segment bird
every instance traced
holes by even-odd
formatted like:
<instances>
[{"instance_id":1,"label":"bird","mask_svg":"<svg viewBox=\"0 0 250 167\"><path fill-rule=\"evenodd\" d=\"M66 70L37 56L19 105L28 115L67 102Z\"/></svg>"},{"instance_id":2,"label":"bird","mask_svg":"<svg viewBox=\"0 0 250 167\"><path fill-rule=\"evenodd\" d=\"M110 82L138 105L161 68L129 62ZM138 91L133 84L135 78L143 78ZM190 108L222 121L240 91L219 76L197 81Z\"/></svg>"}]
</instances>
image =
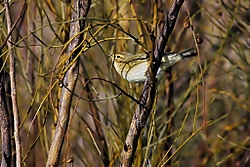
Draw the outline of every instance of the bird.
<instances>
[{"instance_id":1,"label":"bird","mask_svg":"<svg viewBox=\"0 0 250 167\"><path fill-rule=\"evenodd\" d=\"M149 64L149 58L148 54L144 53L134 55L128 52L121 52L114 54L110 55L112 59L114 67L118 74L128 81L131 82L144 82L146 79L146 72L148 68ZM162 57L161 63L156 75L157 79L162 77L166 69L171 66L184 59L196 56L198 54L197 53L194 48L190 48L186 50L178 53L165 53Z\"/></svg>"}]
</instances>

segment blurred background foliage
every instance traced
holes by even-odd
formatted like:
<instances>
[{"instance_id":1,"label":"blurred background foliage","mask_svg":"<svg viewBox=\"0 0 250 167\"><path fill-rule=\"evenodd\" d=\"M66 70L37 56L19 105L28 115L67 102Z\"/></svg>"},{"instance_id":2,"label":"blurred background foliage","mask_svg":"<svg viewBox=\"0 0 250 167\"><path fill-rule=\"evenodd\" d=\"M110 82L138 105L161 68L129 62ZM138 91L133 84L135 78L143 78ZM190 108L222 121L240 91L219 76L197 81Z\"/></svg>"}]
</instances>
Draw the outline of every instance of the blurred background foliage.
<instances>
[{"instance_id":1,"label":"blurred background foliage","mask_svg":"<svg viewBox=\"0 0 250 167\"><path fill-rule=\"evenodd\" d=\"M199 47L202 72L199 68L199 59L195 58L183 61L175 65L172 70L174 86L174 94L175 110L171 118L167 117L168 112L166 91L168 84L164 83L165 77L158 81L157 97L154 109L141 136L133 166L145 166L146 159L149 159L152 166L162 165L168 160L163 157L167 151L165 147L166 138L172 138L173 148L172 166L226 166L250 166L249 134L250 130L249 120L250 116L250 50L250 1L240 0L231 1L223 0L195 0L185 2L181 9L175 28L166 47L166 51L181 51L195 46L191 28L186 28L182 25L189 20L187 16L187 8L190 12L195 34L199 34L203 39L203 43ZM92 4L86 21L85 38L82 44L82 51L79 76L72 102L71 113L71 119L61 157L62 164L68 166L103 166L100 153L100 148L103 141L98 137L96 127L92 120L97 120L91 113L90 104L95 105L100 117L100 126L103 131L110 161L110 166L117 166L133 113L137 105L129 98L124 95L110 83L97 79L92 79L88 84L88 91L86 87L87 80L93 78L100 78L112 81L132 96L139 98L143 84L129 83L120 77L112 67L112 62L107 55L121 51L128 51L132 53L138 53L151 50L149 34L151 30L156 30L159 34L159 29L153 27L154 18L153 1L137 0L92 0ZM60 92L61 87L60 82L65 72L64 65L68 58L64 49L68 45L71 1L34 0L28 1L26 13L13 33L16 57L18 98L20 110L21 132L23 151L24 166L45 166L48 152L55 128L58 112ZM1 2L0 29L0 42L4 41L7 35L4 7ZM18 17L23 0L11 2L12 17L13 21ZM164 13L169 10L173 2L172 0L164 0L163 7L158 11ZM166 137L167 123L170 121L174 122L174 132ZM6 47L1 55L4 60L8 59L7 49ZM9 65L7 60L4 69L8 72ZM204 118L208 122L205 133L204 126ZM205 86L201 85L203 74ZM93 97L88 97L88 92L92 92ZM8 90L8 79L6 75L6 86Z\"/></svg>"}]
</instances>

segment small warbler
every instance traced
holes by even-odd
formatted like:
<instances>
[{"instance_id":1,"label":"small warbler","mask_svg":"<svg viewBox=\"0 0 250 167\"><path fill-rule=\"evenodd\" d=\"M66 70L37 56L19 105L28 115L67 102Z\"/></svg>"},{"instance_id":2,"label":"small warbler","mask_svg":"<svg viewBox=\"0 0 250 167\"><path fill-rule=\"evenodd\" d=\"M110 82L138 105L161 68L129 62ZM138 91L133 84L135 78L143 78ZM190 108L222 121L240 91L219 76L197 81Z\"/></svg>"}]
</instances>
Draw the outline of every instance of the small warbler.
<instances>
[{"instance_id":1,"label":"small warbler","mask_svg":"<svg viewBox=\"0 0 250 167\"><path fill-rule=\"evenodd\" d=\"M114 66L116 70L122 77L130 82L144 82L146 79L146 74L145 74L148 68L149 63L148 62L148 55L145 53L133 55L133 54L126 52L122 52L111 55ZM164 73L165 69L186 58L192 57L197 55L194 48L190 48L180 53L167 53L163 55L160 67L159 68L156 75L156 78L160 78Z\"/></svg>"}]
</instances>

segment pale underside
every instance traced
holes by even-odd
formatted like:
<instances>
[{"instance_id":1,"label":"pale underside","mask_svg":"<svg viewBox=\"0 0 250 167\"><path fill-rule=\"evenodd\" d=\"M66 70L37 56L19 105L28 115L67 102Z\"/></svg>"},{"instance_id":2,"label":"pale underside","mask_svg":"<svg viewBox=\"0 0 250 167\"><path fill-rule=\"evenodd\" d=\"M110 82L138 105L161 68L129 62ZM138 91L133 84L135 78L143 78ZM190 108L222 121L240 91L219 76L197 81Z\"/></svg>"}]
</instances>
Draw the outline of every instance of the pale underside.
<instances>
[{"instance_id":1,"label":"pale underside","mask_svg":"<svg viewBox=\"0 0 250 167\"><path fill-rule=\"evenodd\" d=\"M148 66L148 55L144 54L140 54L134 55L131 54L126 52L122 52L122 53L116 55L117 57L115 58L117 58L114 64L116 71L125 79L131 82L144 82L146 79L147 72ZM168 53L163 55L160 67L157 72L156 77L156 78L160 78L164 73L167 68L182 60L183 59L195 56L197 55L194 48L190 48L180 53Z\"/></svg>"},{"instance_id":2,"label":"pale underside","mask_svg":"<svg viewBox=\"0 0 250 167\"><path fill-rule=\"evenodd\" d=\"M118 64L114 64L116 70L122 77L130 82L144 82L146 79L146 74L148 67L148 62L146 61L138 64L134 64L132 67L130 63L124 64L123 68L118 68ZM157 72L156 76L157 80L159 78L164 74L165 70L165 69L181 60L181 56L178 54L174 53L172 54L164 55L162 59L162 62L160 67ZM125 67L127 68L124 68Z\"/></svg>"},{"instance_id":3,"label":"pale underside","mask_svg":"<svg viewBox=\"0 0 250 167\"><path fill-rule=\"evenodd\" d=\"M120 71L117 70L118 73L122 76L124 76L122 77L130 82L144 82L146 79L146 74L148 67L148 62L144 62L139 64L138 64L132 67L130 67L128 71L125 71L124 68ZM156 78L160 78L164 73L164 70L162 65L158 70L156 76Z\"/></svg>"}]
</instances>

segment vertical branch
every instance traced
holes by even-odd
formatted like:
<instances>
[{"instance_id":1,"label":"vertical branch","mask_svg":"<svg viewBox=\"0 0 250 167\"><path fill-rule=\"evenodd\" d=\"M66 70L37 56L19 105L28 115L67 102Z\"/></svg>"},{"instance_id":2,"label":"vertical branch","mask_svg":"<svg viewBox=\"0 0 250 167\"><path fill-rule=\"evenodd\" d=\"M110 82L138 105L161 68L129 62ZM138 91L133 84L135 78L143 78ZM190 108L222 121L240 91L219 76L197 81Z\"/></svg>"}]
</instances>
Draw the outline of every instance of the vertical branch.
<instances>
[{"instance_id":1,"label":"vertical branch","mask_svg":"<svg viewBox=\"0 0 250 167\"><path fill-rule=\"evenodd\" d=\"M89 101L89 107L93 115L93 119L95 127L97 132L97 136L99 137L100 142L99 147L101 152L103 156L102 155L102 160L105 167L108 167L110 163L109 160L108 152L108 148L104 135L104 133L101 127L99 113L98 115L98 110L94 102ZM90 91L89 84L88 85L87 83L86 88L88 99L94 99L92 92Z\"/></svg>"},{"instance_id":2,"label":"vertical branch","mask_svg":"<svg viewBox=\"0 0 250 167\"><path fill-rule=\"evenodd\" d=\"M96 134L94 137L98 138L95 140L99 141L98 146L102 156L101 157L103 163L105 167L108 167L110 164L108 148L107 142L106 141L104 132L101 126L101 121L100 119L98 107L97 107L95 102L94 102L90 100L94 99L94 96L90 88L91 81L89 81L83 61L80 62L80 63L82 67L83 71L80 72L86 76L82 78L82 82L85 86L86 85L85 89L87 93L87 96L90 101L88 101L89 105L89 109L90 109L93 120L95 126Z\"/></svg>"},{"instance_id":3,"label":"vertical branch","mask_svg":"<svg viewBox=\"0 0 250 167\"><path fill-rule=\"evenodd\" d=\"M122 154L122 165L123 167L127 167L132 166L132 164L135 153L137 146L138 140L141 132L145 125L152 108L154 101L156 88L155 90L155 79L154 79L158 69L159 69L162 57L163 53L164 55L164 50L169 37L175 25L175 24L180 8L185 0L175 0L166 18L166 21L162 30L154 51L154 54L153 61L148 69L149 73L147 73L147 78L144 85L139 101L140 101L142 105L140 105L136 108L134 116L133 116L129 131L125 142ZM145 104L145 107L141 106Z\"/></svg>"},{"instance_id":4,"label":"vertical branch","mask_svg":"<svg viewBox=\"0 0 250 167\"><path fill-rule=\"evenodd\" d=\"M67 129L70 116L70 109L72 98L73 93L76 83L79 70L79 57L72 63L71 61L75 59L80 52L80 49L76 49L81 42L83 38L83 34L80 34L73 39L69 45L67 53L72 55L66 65L71 65L64 77L63 84L62 93L60 98L60 102L58 119L55 134L51 145L46 166L58 166L61 151ZM72 38L77 34L83 31L85 24L85 20L80 18L86 17L90 7L91 0L75 0L72 12L72 16L71 19L75 21L71 23L70 28L70 38Z\"/></svg>"},{"instance_id":5,"label":"vertical branch","mask_svg":"<svg viewBox=\"0 0 250 167\"><path fill-rule=\"evenodd\" d=\"M167 105L169 109L169 112L167 112L167 120L170 120L168 123L166 131L166 136L169 136L164 144L164 151L167 151L167 160L170 156L171 158L172 153L171 144L172 146L173 141L171 137L172 132L173 134L174 128L174 121L171 119L174 117L172 117L174 110L174 86L172 80L172 67L169 67L166 71L166 79L165 84L167 88L166 87L166 92L167 98L166 96ZM166 163L166 166L169 167L171 166L171 159Z\"/></svg>"},{"instance_id":6,"label":"vertical branch","mask_svg":"<svg viewBox=\"0 0 250 167\"><path fill-rule=\"evenodd\" d=\"M21 153L22 155L21 149L21 145L19 127L20 122L19 117L19 110L17 100L16 79L15 81L15 56L12 47L13 47L12 42L12 36L10 35L7 43L9 50L9 54L10 72L10 78L11 92L12 106L14 118L14 135L16 147L16 165L17 167L21 167ZM12 22L10 14L9 4L8 0L5 0L6 15L8 34L11 30L12 24Z\"/></svg>"},{"instance_id":7,"label":"vertical branch","mask_svg":"<svg viewBox=\"0 0 250 167\"><path fill-rule=\"evenodd\" d=\"M167 112L166 119L166 120L170 120L168 123L167 127L166 134L165 136L169 136L164 144L164 150L163 154L165 154L166 151L167 153L167 157L170 157L172 154L172 150L169 149L171 149L172 141L171 135L173 131L174 122L172 120L172 114L174 111L174 102L173 98L174 92L174 86L172 80L172 67L170 66L165 72L166 78L165 85L166 89L166 93L167 97L166 98L167 104L167 108L169 108L169 112ZM162 0L158 0L158 11L159 9L158 16L159 20L158 21L158 29L162 29L164 27L165 21L163 11L163 7ZM171 159L167 162L166 166L171 166Z\"/></svg>"},{"instance_id":8,"label":"vertical branch","mask_svg":"<svg viewBox=\"0 0 250 167\"><path fill-rule=\"evenodd\" d=\"M5 93L4 80L3 64L2 58L0 58L0 66L2 69L0 72L0 118L1 132L2 150L2 156L1 167L10 167L11 165L11 158L12 154L11 145L10 124L9 116L7 106Z\"/></svg>"}]
</instances>

